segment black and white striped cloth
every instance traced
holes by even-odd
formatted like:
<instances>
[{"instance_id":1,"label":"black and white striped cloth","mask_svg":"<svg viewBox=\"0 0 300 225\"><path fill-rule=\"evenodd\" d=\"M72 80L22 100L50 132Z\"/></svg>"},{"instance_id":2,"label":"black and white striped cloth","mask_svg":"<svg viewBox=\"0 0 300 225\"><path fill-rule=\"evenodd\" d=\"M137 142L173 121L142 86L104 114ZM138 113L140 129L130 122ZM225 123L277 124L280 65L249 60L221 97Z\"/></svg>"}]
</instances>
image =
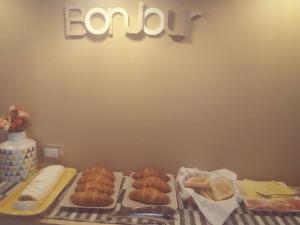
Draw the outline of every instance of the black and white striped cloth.
<instances>
[{"instance_id":1,"label":"black and white striped cloth","mask_svg":"<svg viewBox=\"0 0 300 225\"><path fill-rule=\"evenodd\" d=\"M300 213L279 214L277 213L254 213L248 210L242 202L240 207L234 211L231 215L227 220L224 225L242 225L240 224L249 225L300 225ZM61 208L59 204L48 214L44 217L50 218L67 220L84 221L102 223L114 223L129 222L135 224L154 224L148 220L136 219L125 219L125 222L119 219L115 219L110 218L106 213L100 210L90 209L86 210L81 210L70 208L66 208L62 207ZM205 218L202 213L198 210L196 206L184 204L180 198L178 198L179 204L178 214L176 220L170 223L170 225L211 225ZM122 207L119 201L115 210L118 210Z\"/></svg>"},{"instance_id":2,"label":"black and white striped cloth","mask_svg":"<svg viewBox=\"0 0 300 225\"><path fill-rule=\"evenodd\" d=\"M230 216L224 224L225 225L295 225L300 225L300 213L288 213L283 214L275 213L255 213L247 209L247 208L242 202L239 208L236 209ZM83 221L99 223L118 223L127 222L135 224L155 224L147 219L134 219L130 218L126 219L118 219L110 218L106 212L101 210L93 209L81 209L69 208L61 207L58 200L56 204L49 212L50 213L44 215L45 217L50 218L66 220ZM178 207L179 205L178 213L175 221L170 222L170 225L211 225L206 219L202 213L198 209L196 205L189 203L183 201L178 194ZM121 202L124 196L121 195L118 200L117 207L116 205L115 211L121 210L122 206ZM62 200L63 193L60 198Z\"/></svg>"},{"instance_id":3,"label":"black and white striped cloth","mask_svg":"<svg viewBox=\"0 0 300 225\"><path fill-rule=\"evenodd\" d=\"M131 218L121 219L109 218L108 213L112 211L106 211L95 209L88 209L66 208L61 206L60 202L66 190L65 190L51 208L44 213L41 217L47 218L76 221L102 223L120 223L125 222L135 224L156 224L151 221L144 219ZM247 208L242 202L239 207L234 211L223 225L300 225L300 213L286 213L282 214L278 213L256 213L249 210ZM205 218L195 205L183 201L178 194L178 202L179 208L176 216L176 220L170 223L170 225L211 225ZM14 187L16 183L10 183L2 182L0 185L0 196L6 193ZM116 211L122 208L121 204L123 196L121 194L116 207L114 210Z\"/></svg>"}]
</instances>

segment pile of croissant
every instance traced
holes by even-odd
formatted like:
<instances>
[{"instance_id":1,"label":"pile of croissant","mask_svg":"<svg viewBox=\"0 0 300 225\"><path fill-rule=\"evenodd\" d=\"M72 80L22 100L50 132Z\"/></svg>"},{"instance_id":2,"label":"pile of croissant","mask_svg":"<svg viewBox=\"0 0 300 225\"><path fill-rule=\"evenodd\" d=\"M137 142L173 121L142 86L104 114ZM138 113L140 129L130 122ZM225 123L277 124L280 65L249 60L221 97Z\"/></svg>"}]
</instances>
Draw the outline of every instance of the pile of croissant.
<instances>
[{"instance_id":1,"label":"pile of croissant","mask_svg":"<svg viewBox=\"0 0 300 225\"><path fill-rule=\"evenodd\" d=\"M167 193L171 192L171 187L167 182L171 179L167 175L155 169L151 168L145 168L143 171L134 173L132 176L134 179L132 186L136 189L129 193L129 198L135 201L147 204L156 205L162 205L170 203L170 199Z\"/></svg>"},{"instance_id":2,"label":"pile of croissant","mask_svg":"<svg viewBox=\"0 0 300 225\"><path fill-rule=\"evenodd\" d=\"M108 169L100 166L95 166L88 169L81 174L81 176L77 182L77 185L75 189L75 193L71 195L71 200L74 204L82 206L93 207L102 207L107 206L113 203L113 200L111 196L114 192L114 182L116 179L114 173Z\"/></svg>"}]
</instances>

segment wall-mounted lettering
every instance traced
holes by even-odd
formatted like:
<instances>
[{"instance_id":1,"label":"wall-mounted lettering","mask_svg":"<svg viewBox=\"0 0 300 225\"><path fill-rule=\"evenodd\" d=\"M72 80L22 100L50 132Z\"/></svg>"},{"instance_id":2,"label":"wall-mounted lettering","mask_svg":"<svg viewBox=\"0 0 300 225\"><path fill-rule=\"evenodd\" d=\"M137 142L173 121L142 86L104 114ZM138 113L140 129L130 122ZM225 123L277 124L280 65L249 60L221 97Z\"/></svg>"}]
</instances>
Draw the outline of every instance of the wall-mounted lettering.
<instances>
[{"instance_id":1,"label":"wall-mounted lettering","mask_svg":"<svg viewBox=\"0 0 300 225\"><path fill-rule=\"evenodd\" d=\"M126 10L119 7L105 10L105 9L96 7L87 10L83 7L79 6L72 6L70 5L65 7L65 21L66 37L80 37L84 36L89 33L98 36L108 34L113 35L113 19L114 15L118 14L122 15L126 32L126 34L133 35L138 34L142 32L149 36L156 36L162 34L162 32L166 32L169 36L186 37L189 35L190 22L194 19L202 16L202 13L198 11L188 11L179 13L175 13L181 20L180 26L175 29L170 28L170 19L173 12L168 10L167 11L156 8L147 8L142 1L138 5L138 22L136 27L132 27L129 16ZM146 21L152 15L156 15L159 19L159 25L154 28L148 28ZM93 16L101 16L104 21L104 25L100 28L93 27L92 20ZM73 26L77 26L79 25L82 29L72 29ZM77 12L78 15L72 15L72 12Z\"/></svg>"}]
</instances>

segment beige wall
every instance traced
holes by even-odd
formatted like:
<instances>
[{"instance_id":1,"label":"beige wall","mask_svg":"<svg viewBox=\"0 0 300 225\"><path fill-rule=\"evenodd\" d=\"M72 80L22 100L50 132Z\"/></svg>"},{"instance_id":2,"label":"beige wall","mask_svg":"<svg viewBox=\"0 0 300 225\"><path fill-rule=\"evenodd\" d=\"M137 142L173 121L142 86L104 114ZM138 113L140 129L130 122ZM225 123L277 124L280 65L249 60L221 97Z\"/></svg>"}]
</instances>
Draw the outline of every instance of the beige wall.
<instances>
[{"instance_id":1,"label":"beige wall","mask_svg":"<svg viewBox=\"0 0 300 225\"><path fill-rule=\"evenodd\" d=\"M0 111L4 112L11 103L23 104L32 114L32 125L28 131L29 135L37 140L41 146L52 143L65 145L65 165L81 168L98 163L126 172L147 165L155 166L175 173L180 166L194 166L209 170L227 168L237 172L241 178L284 180L292 184L299 184L300 134L300 110L299 106L300 88L300 2L296 0L246 0L238 1L230 0L182 1L170 0L162 1L148 0L147 5L180 10L202 9L206 16L193 23L191 38L182 42L175 42L166 35L158 38L141 37L136 40L125 38L120 16L115 17L115 22L121 25L115 28L114 37L97 40L90 38L67 40L64 36L63 8L65 4L84 1L38 0L0 1L0 85ZM138 0L98 1L98 6L108 7L121 6L128 9L135 21Z\"/></svg>"}]
</instances>

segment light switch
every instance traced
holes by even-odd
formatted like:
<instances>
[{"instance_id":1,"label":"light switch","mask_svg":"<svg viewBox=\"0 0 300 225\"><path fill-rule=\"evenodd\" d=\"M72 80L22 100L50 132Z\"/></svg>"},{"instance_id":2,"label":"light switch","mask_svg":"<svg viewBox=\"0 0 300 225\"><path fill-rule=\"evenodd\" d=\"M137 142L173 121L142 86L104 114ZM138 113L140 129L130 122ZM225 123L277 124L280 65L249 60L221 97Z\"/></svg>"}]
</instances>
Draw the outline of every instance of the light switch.
<instances>
[{"instance_id":1,"label":"light switch","mask_svg":"<svg viewBox=\"0 0 300 225\"><path fill-rule=\"evenodd\" d=\"M44 152L44 156L47 158L53 158L57 159L62 158L63 154L63 145L47 145L46 147L45 145Z\"/></svg>"},{"instance_id":2,"label":"light switch","mask_svg":"<svg viewBox=\"0 0 300 225\"><path fill-rule=\"evenodd\" d=\"M59 156L59 150L54 148L45 148L45 157L50 158L58 158Z\"/></svg>"}]
</instances>

